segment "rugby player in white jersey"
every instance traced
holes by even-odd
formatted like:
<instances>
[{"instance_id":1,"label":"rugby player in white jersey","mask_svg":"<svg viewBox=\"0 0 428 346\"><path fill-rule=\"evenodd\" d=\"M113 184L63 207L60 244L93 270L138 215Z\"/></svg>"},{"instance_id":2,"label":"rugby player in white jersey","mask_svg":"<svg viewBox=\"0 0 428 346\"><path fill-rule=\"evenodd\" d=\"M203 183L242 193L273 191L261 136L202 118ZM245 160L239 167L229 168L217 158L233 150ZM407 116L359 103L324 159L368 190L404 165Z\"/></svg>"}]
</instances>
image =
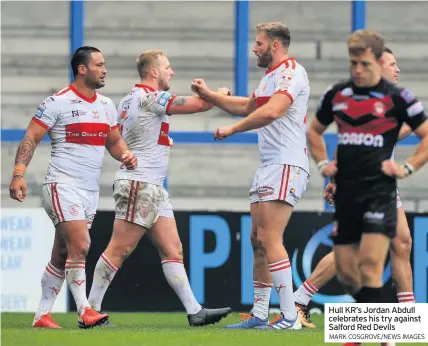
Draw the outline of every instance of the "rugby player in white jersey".
<instances>
[{"instance_id":1,"label":"rugby player in white jersey","mask_svg":"<svg viewBox=\"0 0 428 346\"><path fill-rule=\"evenodd\" d=\"M143 235L147 233L160 254L162 267L165 277L181 301L187 312L189 324L194 327L215 323L230 313L231 308L215 309L205 309L197 302L191 289L183 263L182 245L179 236L169 196L163 185L167 173L171 141L169 137L169 116L176 114L188 114L207 111L214 106L198 96L177 96L168 92L170 88L170 80L174 73L166 55L161 51L152 51L141 54L137 60L137 69L141 79L127 96L123 98L118 107L120 128L125 141L138 158L139 167L131 173L121 168L117 172L114 184L114 197L116 205L114 229L110 242L97 263L89 298L89 302L94 309L100 310L103 297L116 272L135 248ZM230 90L222 88L219 92L227 94Z\"/></svg>"},{"instance_id":2,"label":"rugby player in white jersey","mask_svg":"<svg viewBox=\"0 0 428 346\"><path fill-rule=\"evenodd\" d=\"M41 301L33 322L33 327L62 328L51 318L50 311L65 279L74 298L79 316L79 324L87 328L106 320L108 315L99 313L90 307L86 295L85 261L90 245L89 229L96 212L99 193L99 180L105 147L115 159L122 162L125 171L137 168L137 160L121 137L117 123L117 113L114 103L108 98L97 93L96 89L102 88L105 84L106 70L104 58L99 49L84 46L76 50L71 59L71 65L75 80L68 87L45 99L38 107L17 150L12 180L10 186L10 197L23 203L28 192L24 176L27 167L39 142L49 133L52 143L52 149L48 170L43 187L43 206L56 228L51 258L41 279L42 292Z\"/></svg>"},{"instance_id":3,"label":"rugby player in white jersey","mask_svg":"<svg viewBox=\"0 0 428 346\"><path fill-rule=\"evenodd\" d=\"M257 24L257 36L253 51L257 57L257 65L267 70L258 87L251 97L226 97L213 93L202 80L193 80L192 87L199 95L220 108L232 114L246 116L244 119L231 126L221 127L216 130L215 138L220 140L237 133L258 129L258 134L261 165L256 173L250 192L250 208L252 219L251 241L254 255L254 304L251 315L243 314L244 322L229 326L229 328L246 328L301 329L301 324L297 315L293 297L293 286L290 260L283 244L283 235L294 207L305 192L309 177L309 165L306 146L306 133L307 111L310 89L308 77L305 68L287 54L290 43L290 31L284 24L278 23ZM269 299L272 287L279 293L281 314L268 324Z\"/></svg>"},{"instance_id":4,"label":"rugby player in white jersey","mask_svg":"<svg viewBox=\"0 0 428 346\"><path fill-rule=\"evenodd\" d=\"M413 278L410 260L412 241L410 231L402 204L397 190L397 234L391 242L390 255L392 276L396 286L397 294L397 299L399 303L414 303L415 301L413 290ZM314 294L335 277L336 272L334 252L332 251L322 259L315 268L311 275L294 293L296 305L303 326L309 328L314 328L316 327L310 318L307 307ZM400 71L395 58L391 49L385 47L382 57L382 77L394 84L398 83ZM336 187L335 182L331 182L326 186L325 197L332 206L334 203L333 197ZM399 133L399 140L405 138L412 132L411 128L407 124L403 124ZM326 166L320 165L321 173Z\"/></svg>"}]
</instances>

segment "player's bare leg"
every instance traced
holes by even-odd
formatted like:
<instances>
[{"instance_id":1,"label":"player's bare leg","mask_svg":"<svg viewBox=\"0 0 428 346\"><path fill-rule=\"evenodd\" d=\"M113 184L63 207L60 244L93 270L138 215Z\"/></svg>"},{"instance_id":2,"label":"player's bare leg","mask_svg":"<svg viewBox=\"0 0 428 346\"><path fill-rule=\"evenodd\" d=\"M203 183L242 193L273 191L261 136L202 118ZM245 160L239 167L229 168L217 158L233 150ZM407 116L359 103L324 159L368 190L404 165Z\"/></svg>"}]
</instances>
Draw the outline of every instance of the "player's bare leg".
<instances>
[{"instance_id":1,"label":"player's bare leg","mask_svg":"<svg viewBox=\"0 0 428 346\"><path fill-rule=\"evenodd\" d=\"M226 326L226 328L239 329L246 329L263 328L267 326L268 322L270 296L273 284L266 255L264 250L259 243L257 239L258 213L258 202L250 204L250 212L252 220L252 227L250 235L254 258L253 267L254 302L251 314L241 313L241 318L242 322Z\"/></svg>"},{"instance_id":2,"label":"player's bare leg","mask_svg":"<svg viewBox=\"0 0 428 346\"><path fill-rule=\"evenodd\" d=\"M310 319L310 316L307 310L307 306L315 293L322 287L328 283L336 274L335 256L333 251L323 257L314 270L311 275L294 293L294 297L298 314L303 327L312 328L316 327Z\"/></svg>"},{"instance_id":3,"label":"player's bare leg","mask_svg":"<svg viewBox=\"0 0 428 346\"><path fill-rule=\"evenodd\" d=\"M157 220L148 234L152 242L158 249L161 258L162 268L166 279L177 295L185 308L188 315L188 321L191 326L202 326L219 322L222 318L227 316L231 312L231 308L215 309L208 309L204 308L197 302L190 285L183 263L183 257L182 244L178 234L176 223L174 218L160 216Z\"/></svg>"},{"instance_id":4,"label":"player's bare leg","mask_svg":"<svg viewBox=\"0 0 428 346\"><path fill-rule=\"evenodd\" d=\"M58 232L55 232L54 242L51 254L51 260L47 265L42 277L41 282L42 294L40 299L39 306L33 321L33 327L38 328L62 328L51 318L51 311L57 297L62 287L65 277L64 269L67 256L67 249L63 238L59 236Z\"/></svg>"},{"instance_id":5,"label":"player's bare leg","mask_svg":"<svg viewBox=\"0 0 428 346\"><path fill-rule=\"evenodd\" d=\"M334 248L335 263L336 263L337 278L346 292L350 294L353 294L359 291L361 287L361 276L358 263L359 263L359 244L348 244L346 245L335 245Z\"/></svg>"},{"instance_id":6,"label":"player's bare leg","mask_svg":"<svg viewBox=\"0 0 428 346\"><path fill-rule=\"evenodd\" d=\"M90 245L90 238L86 220L76 220L74 221L68 221L57 224L56 231L64 240L67 248L67 259L65 265L65 277L76 304L77 310L79 317L79 321L87 327L91 327L105 320L109 316L106 314L100 314L90 307L86 295L86 277L85 268L86 258Z\"/></svg>"},{"instance_id":7,"label":"player's bare leg","mask_svg":"<svg viewBox=\"0 0 428 346\"><path fill-rule=\"evenodd\" d=\"M283 244L283 234L293 210L292 206L286 202L274 200L275 201L261 202L258 203L258 218L257 239L261 247L265 252L268 263L270 273L272 277L273 286L279 294L281 314L267 326L276 329L301 329L301 323L297 317L296 308L294 302L291 267L288 255Z\"/></svg>"},{"instance_id":8,"label":"player's bare leg","mask_svg":"<svg viewBox=\"0 0 428 346\"><path fill-rule=\"evenodd\" d=\"M398 302L409 303L413 303L415 302L413 290L413 277L410 259L412 245L412 241L409 228L405 214L404 209L400 206L397 210L397 233L395 238L391 242L390 254L391 256L391 262L392 276L395 282L397 291Z\"/></svg>"},{"instance_id":9,"label":"player's bare leg","mask_svg":"<svg viewBox=\"0 0 428 346\"><path fill-rule=\"evenodd\" d=\"M92 285L88 300L90 305L96 310L101 312L101 307L104 296L117 271L134 250L147 229L134 223L119 219L115 219L114 223L112 236L108 245L96 264Z\"/></svg>"}]
</instances>

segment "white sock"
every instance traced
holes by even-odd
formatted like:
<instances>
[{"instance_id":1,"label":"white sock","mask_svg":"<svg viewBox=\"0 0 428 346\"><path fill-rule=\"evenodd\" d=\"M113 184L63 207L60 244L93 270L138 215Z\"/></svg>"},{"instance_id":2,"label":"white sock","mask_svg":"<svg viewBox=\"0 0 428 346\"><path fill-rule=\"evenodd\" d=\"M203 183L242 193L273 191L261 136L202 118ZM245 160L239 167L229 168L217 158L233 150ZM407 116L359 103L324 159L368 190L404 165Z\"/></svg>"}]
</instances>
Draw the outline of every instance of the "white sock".
<instances>
[{"instance_id":1,"label":"white sock","mask_svg":"<svg viewBox=\"0 0 428 346\"><path fill-rule=\"evenodd\" d=\"M65 277L64 271L60 270L55 267L49 262L46 267L41 280L42 295L41 296L38 309L36 313L35 319L38 320L41 316L51 312L53 306L57 296L59 293L63 284Z\"/></svg>"},{"instance_id":2,"label":"white sock","mask_svg":"<svg viewBox=\"0 0 428 346\"><path fill-rule=\"evenodd\" d=\"M186 272L182 260L166 260L161 262L162 263L162 267L165 277L179 298L186 310L187 314L194 314L200 311L202 308L200 304L197 301L190 286Z\"/></svg>"},{"instance_id":3,"label":"white sock","mask_svg":"<svg viewBox=\"0 0 428 346\"><path fill-rule=\"evenodd\" d=\"M275 288L279 296L280 300L280 309L285 319L292 320L296 318L297 314L295 305L294 301L292 277L290 261L287 257L286 259L273 263L269 263L269 269L271 273Z\"/></svg>"},{"instance_id":4,"label":"white sock","mask_svg":"<svg viewBox=\"0 0 428 346\"><path fill-rule=\"evenodd\" d=\"M307 306L311 300L313 295L319 290L314 286L307 280L294 292L294 301L299 304L302 305Z\"/></svg>"},{"instance_id":5,"label":"white sock","mask_svg":"<svg viewBox=\"0 0 428 346\"><path fill-rule=\"evenodd\" d=\"M106 256L104 252L100 257L97 263L95 268L91 290L89 296L88 301L91 307L97 311L101 311L101 304L107 289L114 277L118 269Z\"/></svg>"},{"instance_id":6,"label":"white sock","mask_svg":"<svg viewBox=\"0 0 428 346\"><path fill-rule=\"evenodd\" d=\"M90 306L87 299L86 294L86 285L85 260L67 260L65 266L65 276L70 290L74 298L79 316L82 314L85 308Z\"/></svg>"},{"instance_id":7,"label":"white sock","mask_svg":"<svg viewBox=\"0 0 428 346\"><path fill-rule=\"evenodd\" d=\"M271 292L272 288L272 284L268 284L257 281L254 281L254 303L252 311L253 316L257 317L263 320L267 319L269 314L269 305Z\"/></svg>"},{"instance_id":8,"label":"white sock","mask_svg":"<svg viewBox=\"0 0 428 346\"><path fill-rule=\"evenodd\" d=\"M401 303L415 303L414 293L412 292L399 292L401 293L397 293L398 302Z\"/></svg>"}]
</instances>

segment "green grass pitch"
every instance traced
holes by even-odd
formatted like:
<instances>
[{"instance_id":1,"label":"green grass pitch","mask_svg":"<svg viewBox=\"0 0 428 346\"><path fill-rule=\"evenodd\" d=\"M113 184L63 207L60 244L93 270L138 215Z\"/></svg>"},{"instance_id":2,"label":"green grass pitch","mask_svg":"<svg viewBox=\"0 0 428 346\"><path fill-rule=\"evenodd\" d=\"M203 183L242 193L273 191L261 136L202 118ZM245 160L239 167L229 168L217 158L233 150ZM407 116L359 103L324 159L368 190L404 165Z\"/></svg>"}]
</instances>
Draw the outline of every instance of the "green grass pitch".
<instances>
[{"instance_id":1,"label":"green grass pitch","mask_svg":"<svg viewBox=\"0 0 428 346\"><path fill-rule=\"evenodd\" d=\"M319 327L315 329L306 329L295 331L234 330L225 330L224 325L239 322L239 314L233 313L214 326L198 327L189 327L185 313L110 313L110 320L117 325L116 328L96 328L88 330L82 330L77 328L77 317L76 313L58 314L53 314L53 318L64 328L59 330L35 329L31 327L33 314L25 313L1 313L1 345L6 346L87 346L155 346L159 345L174 346L272 346L305 346L324 345L323 324L323 315L313 315L313 321ZM420 344L402 344L406 345L422 345Z\"/></svg>"}]
</instances>

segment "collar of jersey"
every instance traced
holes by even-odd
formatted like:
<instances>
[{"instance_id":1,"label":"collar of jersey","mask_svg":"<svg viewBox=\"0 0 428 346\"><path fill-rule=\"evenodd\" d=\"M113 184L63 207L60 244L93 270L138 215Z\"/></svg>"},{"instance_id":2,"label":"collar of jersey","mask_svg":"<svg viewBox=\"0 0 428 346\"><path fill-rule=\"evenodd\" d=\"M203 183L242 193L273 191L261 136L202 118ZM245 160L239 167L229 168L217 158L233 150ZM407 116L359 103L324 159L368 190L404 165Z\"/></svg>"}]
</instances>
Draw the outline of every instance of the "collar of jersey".
<instances>
[{"instance_id":1,"label":"collar of jersey","mask_svg":"<svg viewBox=\"0 0 428 346\"><path fill-rule=\"evenodd\" d=\"M275 66L266 71L265 75L266 75L274 71L275 70L287 61L290 60L296 60L292 57L289 57L285 59Z\"/></svg>"},{"instance_id":2,"label":"collar of jersey","mask_svg":"<svg viewBox=\"0 0 428 346\"><path fill-rule=\"evenodd\" d=\"M94 96L90 98L88 98L77 91L77 90L71 83L69 86L70 90L74 92L78 97L89 103L92 103L96 101L97 97L97 92L95 92Z\"/></svg>"},{"instance_id":3,"label":"collar of jersey","mask_svg":"<svg viewBox=\"0 0 428 346\"><path fill-rule=\"evenodd\" d=\"M148 90L152 92L157 91L150 86L143 84L135 84L135 87L140 88L148 89Z\"/></svg>"}]
</instances>

